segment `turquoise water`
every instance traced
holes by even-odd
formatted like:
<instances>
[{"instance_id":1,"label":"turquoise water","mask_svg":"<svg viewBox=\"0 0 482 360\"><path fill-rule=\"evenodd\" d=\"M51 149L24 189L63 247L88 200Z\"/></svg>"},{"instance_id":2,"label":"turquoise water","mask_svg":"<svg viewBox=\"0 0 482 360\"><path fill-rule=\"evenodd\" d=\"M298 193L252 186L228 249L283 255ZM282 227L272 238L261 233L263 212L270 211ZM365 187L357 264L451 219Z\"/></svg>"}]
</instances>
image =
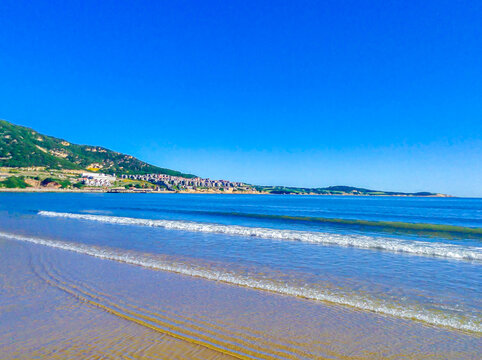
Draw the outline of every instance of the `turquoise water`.
<instances>
[{"instance_id":1,"label":"turquoise water","mask_svg":"<svg viewBox=\"0 0 482 360\"><path fill-rule=\"evenodd\" d=\"M482 332L481 295L482 235L476 231L482 227L482 199L297 196L146 194L0 194L0 237L34 243L135 265L200 277L211 280L320 301L326 301L353 308L469 332ZM364 220L368 223L347 223L322 219ZM442 225L412 227L414 223ZM444 225L457 226L455 230Z\"/></svg>"}]
</instances>

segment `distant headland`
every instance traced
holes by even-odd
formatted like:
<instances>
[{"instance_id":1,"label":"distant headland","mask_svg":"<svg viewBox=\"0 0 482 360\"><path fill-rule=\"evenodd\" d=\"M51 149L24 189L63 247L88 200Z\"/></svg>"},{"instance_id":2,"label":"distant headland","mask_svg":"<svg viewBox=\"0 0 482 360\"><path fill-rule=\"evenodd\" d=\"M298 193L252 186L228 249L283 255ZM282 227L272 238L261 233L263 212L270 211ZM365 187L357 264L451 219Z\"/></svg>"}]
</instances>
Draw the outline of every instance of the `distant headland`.
<instances>
[{"instance_id":1,"label":"distant headland","mask_svg":"<svg viewBox=\"0 0 482 360\"><path fill-rule=\"evenodd\" d=\"M113 151L100 146L80 145L61 139L41 134L32 129L12 124L4 120L0 120L0 191L12 191L43 192L47 191L66 192L161 193L177 192L184 193L221 193L246 194L331 195L394 196L419 196L444 197L448 195L426 192L409 193L373 190L348 186L335 186L315 188L252 185L241 182L201 178L195 175L151 165L132 156Z\"/></svg>"}]
</instances>

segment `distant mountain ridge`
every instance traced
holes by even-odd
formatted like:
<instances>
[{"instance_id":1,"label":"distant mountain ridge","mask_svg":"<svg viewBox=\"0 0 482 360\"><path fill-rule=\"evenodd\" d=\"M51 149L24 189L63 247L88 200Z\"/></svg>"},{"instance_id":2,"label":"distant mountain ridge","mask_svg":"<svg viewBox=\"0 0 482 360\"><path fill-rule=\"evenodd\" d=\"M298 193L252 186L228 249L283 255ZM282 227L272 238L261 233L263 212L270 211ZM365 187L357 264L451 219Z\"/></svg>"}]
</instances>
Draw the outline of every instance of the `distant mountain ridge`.
<instances>
[{"instance_id":1,"label":"distant mountain ridge","mask_svg":"<svg viewBox=\"0 0 482 360\"><path fill-rule=\"evenodd\" d=\"M332 186L320 188L304 188L298 187L276 186L261 186L257 185L253 187L258 191L263 192L268 192L272 194L307 194L330 195L354 195L377 196L446 196L446 195L428 192L423 192L409 193L374 190L349 186Z\"/></svg>"},{"instance_id":2,"label":"distant mountain ridge","mask_svg":"<svg viewBox=\"0 0 482 360\"><path fill-rule=\"evenodd\" d=\"M196 177L194 175L155 166L142 161L134 157L107 149L99 146L80 145L71 143L65 140L42 134L32 129L14 124L4 120L0 120L0 167L44 167L51 169L96 170L106 173L141 174L164 174L189 178Z\"/></svg>"}]
</instances>

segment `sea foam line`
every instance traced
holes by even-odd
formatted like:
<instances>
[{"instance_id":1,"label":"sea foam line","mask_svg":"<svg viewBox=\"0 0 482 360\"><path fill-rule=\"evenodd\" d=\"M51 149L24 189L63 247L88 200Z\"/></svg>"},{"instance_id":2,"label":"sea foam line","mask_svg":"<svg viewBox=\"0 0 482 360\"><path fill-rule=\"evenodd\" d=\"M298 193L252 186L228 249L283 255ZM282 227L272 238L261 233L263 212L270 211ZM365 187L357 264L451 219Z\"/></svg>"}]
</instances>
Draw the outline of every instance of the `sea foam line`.
<instances>
[{"instance_id":1,"label":"sea foam line","mask_svg":"<svg viewBox=\"0 0 482 360\"><path fill-rule=\"evenodd\" d=\"M477 319L431 311L422 307L416 307L412 305L390 304L383 301L366 297L332 293L329 289L310 288L256 278L251 276L232 272L212 269L160 259L154 259L143 256L108 248L26 236L0 232L0 238L32 243L83 254L103 259L111 260L157 270L167 271L185 275L207 279L244 287L314 300L328 302L340 305L353 307L358 309L401 318L421 321L433 325L474 332L482 332L481 319Z\"/></svg>"},{"instance_id":2,"label":"sea foam line","mask_svg":"<svg viewBox=\"0 0 482 360\"><path fill-rule=\"evenodd\" d=\"M111 216L44 211L40 211L39 215L51 217L58 217L94 221L112 224L157 227L174 230L197 232L215 233L238 236L249 236L279 240L301 241L301 242L376 250L417 255L448 258L458 260L471 260L482 261L482 248L432 242L416 241L388 238L382 238L359 235L348 235L303 231L229 225L173 220L159 220Z\"/></svg>"}]
</instances>

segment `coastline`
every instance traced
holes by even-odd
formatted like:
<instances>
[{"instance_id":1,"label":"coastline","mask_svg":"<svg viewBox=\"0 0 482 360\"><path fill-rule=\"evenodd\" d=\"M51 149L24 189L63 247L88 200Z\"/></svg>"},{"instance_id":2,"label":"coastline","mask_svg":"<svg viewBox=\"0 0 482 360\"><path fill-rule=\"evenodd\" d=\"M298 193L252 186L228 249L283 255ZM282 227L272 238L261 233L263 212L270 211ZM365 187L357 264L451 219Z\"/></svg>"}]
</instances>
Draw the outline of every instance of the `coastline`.
<instances>
[{"instance_id":1,"label":"coastline","mask_svg":"<svg viewBox=\"0 0 482 360\"><path fill-rule=\"evenodd\" d=\"M375 190L344 185L319 187L298 187L279 185L256 185L225 180L212 180L208 178L187 178L162 174L125 174L111 175L89 170L56 170L43 167L23 168L0 167L0 192L38 192L121 193L170 193L193 194L219 194L280 195L315 195L338 196L379 196L412 197L453 197L445 194L424 191L412 192L406 192Z\"/></svg>"},{"instance_id":2,"label":"coastline","mask_svg":"<svg viewBox=\"0 0 482 360\"><path fill-rule=\"evenodd\" d=\"M16 358L47 357L51 358L80 357L109 357L122 352L135 360L160 353L181 359L227 359L270 358L299 359L351 358L364 359L395 357L414 359L437 357L465 359L474 358L479 340L477 335L345 307L246 288L169 272L155 270L34 244L27 244L5 239L0 241L1 269L9 277L0 279L1 287L13 289L1 295L3 305L11 308L10 315L0 326L0 335L8 329L28 327L28 331L17 331L14 336L0 336L0 351Z\"/></svg>"},{"instance_id":3,"label":"coastline","mask_svg":"<svg viewBox=\"0 0 482 360\"><path fill-rule=\"evenodd\" d=\"M230 192L224 191L198 191L194 190L182 191L154 191L146 189L126 190L118 191L114 189L103 188L95 189L72 189L50 188L41 188L29 187L27 188L0 188L0 193L81 193L107 193L142 194L203 194L208 195L212 194L237 195L259 195L282 196L328 196L343 197L347 196L364 197L399 197L422 198L458 198L455 196L440 194L419 196L415 195L392 195L382 194L378 195L356 194L347 193L345 194L318 194L314 193L298 194L294 193L286 194L275 194L267 192L245 191L234 191Z\"/></svg>"}]
</instances>

